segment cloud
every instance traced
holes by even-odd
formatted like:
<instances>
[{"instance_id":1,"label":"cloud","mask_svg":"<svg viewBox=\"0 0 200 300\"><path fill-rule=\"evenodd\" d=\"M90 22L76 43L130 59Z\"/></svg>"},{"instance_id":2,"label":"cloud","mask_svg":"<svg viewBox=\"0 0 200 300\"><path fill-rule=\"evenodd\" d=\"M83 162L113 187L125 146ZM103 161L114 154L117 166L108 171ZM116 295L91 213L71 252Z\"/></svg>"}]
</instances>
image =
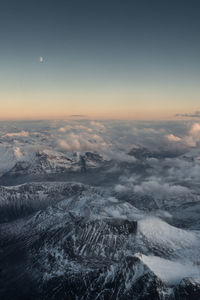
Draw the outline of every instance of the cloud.
<instances>
[{"instance_id":1,"label":"cloud","mask_svg":"<svg viewBox=\"0 0 200 300\"><path fill-rule=\"evenodd\" d=\"M189 124L190 126L187 132L186 133L179 136L176 135L172 133L165 135L165 137L169 142L173 142L176 146L177 147L197 147L200 141L200 123L194 122L196 123L191 124L191 123ZM171 145L170 146L171 148Z\"/></svg>"},{"instance_id":2,"label":"cloud","mask_svg":"<svg viewBox=\"0 0 200 300\"><path fill-rule=\"evenodd\" d=\"M20 148L19 147L15 147L13 150L13 152L14 156L18 159L20 159L23 155Z\"/></svg>"},{"instance_id":3,"label":"cloud","mask_svg":"<svg viewBox=\"0 0 200 300\"><path fill-rule=\"evenodd\" d=\"M69 120L57 128L57 137L55 133L55 139L57 139L59 147L68 151L96 151L107 156L107 157L122 161L133 161L126 155L132 148L137 146L146 148L151 151L162 154L162 152L179 155L185 152L188 148L196 146L200 140L199 131L200 126L197 122L192 124L191 123L169 122L136 122L126 121L122 122L118 121L111 121Z\"/></svg>"},{"instance_id":4,"label":"cloud","mask_svg":"<svg viewBox=\"0 0 200 300\"><path fill-rule=\"evenodd\" d=\"M183 139L186 144L191 147L196 147L200 141L200 124L198 123L194 123L191 127L191 129L189 131L189 135L185 136Z\"/></svg>"},{"instance_id":5,"label":"cloud","mask_svg":"<svg viewBox=\"0 0 200 300\"><path fill-rule=\"evenodd\" d=\"M70 118L87 118L87 115L77 114L73 114L75 115L69 115Z\"/></svg>"},{"instance_id":6,"label":"cloud","mask_svg":"<svg viewBox=\"0 0 200 300\"><path fill-rule=\"evenodd\" d=\"M123 193L128 191L128 188L125 186L121 184L117 184L115 187L115 191L118 193Z\"/></svg>"},{"instance_id":7,"label":"cloud","mask_svg":"<svg viewBox=\"0 0 200 300\"><path fill-rule=\"evenodd\" d=\"M105 130L105 128L104 124L100 123L101 122L91 121L90 124L92 127L96 127L96 128Z\"/></svg>"},{"instance_id":8,"label":"cloud","mask_svg":"<svg viewBox=\"0 0 200 300\"><path fill-rule=\"evenodd\" d=\"M181 141L181 138L176 136L172 134L168 134L167 136L166 134L166 138L170 141L175 141L173 142Z\"/></svg>"},{"instance_id":9,"label":"cloud","mask_svg":"<svg viewBox=\"0 0 200 300\"><path fill-rule=\"evenodd\" d=\"M74 132L78 133L76 132L81 132L83 131L88 132L92 132L93 130L93 129L87 126L83 125L79 123L77 124L78 123L74 123L70 125L70 124L67 125L59 128L58 131L60 132L64 132L62 133L69 131Z\"/></svg>"},{"instance_id":10,"label":"cloud","mask_svg":"<svg viewBox=\"0 0 200 300\"><path fill-rule=\"evenodd\" d=\"M60 132L66 132L66 128L65 127L61 127L57 130Z\"/></svg>"},{"instance_id":11,"label":"cloud","mask_svg":"<svg viewBox=\"0 0 200 300\"><path fill-rule=\"evenodd\" d=\"M114 161L112 166L106 172L111 174L111 178L116 178L113 174L120 177L116 187L116 191L130 195L149 195L153 197L164 197L164 195L174 196L179 194L182 198L187 191L181 188L191 182L198 187L198 179L200 175L200 151L198 146L200 145L200 122L194 121L150 122L86 120L83 120L60 120L49 123L43 122L39 124L12 124L9 128L5 126L1 128L1 133L0 154L2 150L0 165L0 171L8 168L19 160L29 159L31 153L35 153L37 149L45 150L52 149L71 155L74 151L82 153L89 151L99 153L105 159ZM128 154L133 147L144 147L151 153L159 153L155 158L146 158L145 163L142 158L138 160ZM6 150L2 146L11 148L10 153L6 154ZM164 153L172 154L168 156ZM4 158L8 156L8 160ZM178 155L172 155L178 153Z\"/></svg>"},{"instance_id":12,"label":"cloud","mask_svg":"<svg viewBox=\"0 0 200 300\"><path fill-rule=\"evenodd\" d=\"M194 113L190 113L178 114L174 115L177 117L181 117L196 118L200 118L200 111L195 111Z\"/></svg>"},{"instance_id":13,"label":"cloud","mask_svg":"<svg viewBox=\"0 0 200 300\"><path fill-rule=\"evenodd\" d=\"M119 162L134 163L137 161L135 157L129 155L121 151L120 153L118 150L118 152L111 150L109 151L111 152L107 152L107 155L109 159L111 159L115 160Z\"/></svg>"},{"instance_id":14,"label":"cloud","mask_svg":"<svg viewBox=\"0 0 200 300\"><path fill-rule=\"evenodd\" d=\"M21 132L16 132L12 133L11 131L11 133L7 133L4 135L2 136L5 137L28 137L29 136L29 132L25 131L19 131Z\"/></svg>"},{"instance_id":15,"label":"cloud","mask_svg":"<svg viewBox=\"0 0 200 300\"><path fill-rule=\"evenodd\" d=\"M151 175L155 174L154 176L134 178L134 176L122 176L119 181L119 183L115 185L114 191L121 197L128 199L135 205L142 206L143 201L147 201L146 205L150 205L148 206L154 208L156 207L159 208L161 203L167 201L166 204L170 201L176 201L184 199L188 199L190 202L194 197L191 190L187 187L183 185L175 183L176 181L177 183L178 175L175 179L175 175L173 178L173 181L170 182L167 174L164 174L164 166L160 170L160 171L157 175L154 169L151 170ZM138 199L142 200L138 202Z\"/></svg>"},{"instance_id":16,"label":"cloud","mask_svg":"<svg viewBox=\"0 0 200 300\"><path fill-rule=\"evenodd\" d=\"M179 195L184 195L186 192L188 195L189 189L187 188L179 185L175 185L167 183L159 182L156 177L155 179L150 179L149 181L145 181L143 182L139 185L134 186L134 192L146 195L151 195L155 198L160 198Z\"/></svg>"},{"instance_id":17,"label":"cloud","mask_svg":"<svg viewBox=\"0 0 200 300\"><path fill-rule=\"evenodd\" d=\"M198 123L194 123L191 128L190 130L190 134L193 136L197 136L199 139L200 135L200 124Z\"/></svg>"},{"instance_id":18,"label":"cloud","mask_svg":"<svg viewBox=\"0 0 200 300\"><path fill-rule=\"evenodd\" d=\"M92 134L87 132L83 132L79 133L69 132L65 136L61 137L63 138L58 140L58 145L63 149L69 151L77 151L81 152L86 151L96 151L101 153L107 150L109 146L104 140L103 138L96 134Z\"/></svg>"}]
</instances>

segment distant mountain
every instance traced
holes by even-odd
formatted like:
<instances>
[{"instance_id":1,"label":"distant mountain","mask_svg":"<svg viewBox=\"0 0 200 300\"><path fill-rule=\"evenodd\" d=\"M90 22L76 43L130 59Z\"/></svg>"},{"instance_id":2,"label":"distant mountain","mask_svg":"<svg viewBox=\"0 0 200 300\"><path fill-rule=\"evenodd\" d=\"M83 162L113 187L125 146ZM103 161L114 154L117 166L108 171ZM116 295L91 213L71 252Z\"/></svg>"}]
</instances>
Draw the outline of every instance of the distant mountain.
<instances>
[{"instance_id":1,"label":"distant mountain","mask_svg":"<svg viewBox=\"0 0 200 300\"><path fill-rule=\"evenodd\" d=\"M9 172L9 174L21 175L28 174L39 174L60 173L67 171L65 170L76 171L81 169L81 162L80 158L76 153L70 158L62 153L54 151L46 150L36 152L35 157L30 161L18 161L15 165ZM86 168L98 167L102 164L104 160L100 155L91 152L87 152L81 156L84 158L86 164Z\"/></svg>"},{"instance_id":2,"label":"distant mountain","mask_svg":"<svg viewBox=\"0 0 200 300\"><path fill-rule=\"evenodd\" d=\"M102 168L106 162L103 157L96 153L88 152L81 154L75 152L68 156L60 152L55 151L51 150L36 151L34 155L30 156L30 159L22 160L17 161L13 167L8 171L3 174L0 178L0 184L8 185L9 184L19 184L27 181L34 181L38 179L44 180L45 176L50 176L59 175L66 173L86 172L92 169Z\"/></svg>"},{"instance_id":3,"label":"distant mountain","mask_svg":"<svg viewBox=\"0 0 200 300\"><path fill-rule=\"evenodd\" d=\"M142 160L150 158L155 158L159 159L168 158L173 158L179 156L183 154L183 151L177 150L160 150L159 152L159 148L157 151L152 151L144 147L139 147L139 146L131 149L128 154L131 156L133 156L137 159Z\"/></svg>"}]
</instances>

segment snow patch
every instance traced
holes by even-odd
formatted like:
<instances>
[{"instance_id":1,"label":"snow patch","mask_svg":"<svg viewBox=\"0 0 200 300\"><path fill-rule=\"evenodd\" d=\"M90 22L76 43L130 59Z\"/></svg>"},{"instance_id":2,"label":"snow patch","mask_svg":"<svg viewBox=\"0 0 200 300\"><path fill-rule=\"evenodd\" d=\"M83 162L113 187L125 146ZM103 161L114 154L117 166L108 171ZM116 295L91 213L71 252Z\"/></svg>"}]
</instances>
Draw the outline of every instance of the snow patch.
<instances>
[{"instance_id":1,"label":"snow patch","mask_svg":"<svg viewBox=\"0 0 200 300\"><path fill-rule=\"evenodd\" d=\"M200 268L197 266L192 265L179 262L176 262L165 259L155 256L149 256L137 254L139 255L135 255L148 266L155 274L157 276L166 283L170 285L178 284L183 278L190 277L199 277L200 275Z\"/></svg>"},{"instance_id":2,"label":"snow patch","mask_svg":"<svg viewBox=\"0 0 200 300\"><path fill-rule=\"evenodd\" d=\"M193 232L191 232L181 229L175 227L170 225L158 218L152 217L148 218L146 218L139 221L138 224L138 233L142 235L148 242L154 245L168 249L176 250L185 247L197 246L200 244L197 235Z\"/></svg>"}]
</instances>

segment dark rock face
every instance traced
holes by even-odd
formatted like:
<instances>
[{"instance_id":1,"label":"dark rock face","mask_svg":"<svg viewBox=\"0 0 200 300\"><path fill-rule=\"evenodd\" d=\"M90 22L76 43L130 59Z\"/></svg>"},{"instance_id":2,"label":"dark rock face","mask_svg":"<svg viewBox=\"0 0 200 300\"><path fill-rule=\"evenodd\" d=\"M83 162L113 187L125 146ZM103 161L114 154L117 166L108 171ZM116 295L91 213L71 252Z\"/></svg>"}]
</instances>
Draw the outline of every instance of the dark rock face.
<instances>
[{"instance_id":1,"label":"dark rock face","mask_svg":"<svg viewBox=\"0 0 200 300\"><path fill-rule=\"evenodd\" d=\"M75 183L55 183L48 183L44 184L40 183L31 183L18 186L11 188L0 186L0 223L6 222L30 215L31 214L40 209L40 210L44 209L50 205L55 204L63 199L74 195L78 195L87 190L90 190L90 188L81 184Z\"/></svg>"},{"instance_id":2,"label":"dark rock face","mask_svg":"<svg viewBox=\"0 0 200 300\"><path fill-rule=\"evenodd\" d=\"M123 234L127 235L133 233L131 234L136 234L137 226L137 222L133 221L126 220L114 219L112 220L108 220L107 222L110 226L111 229L113 233Z\"/></svg>"},{"instance_id":3,"label":"dark rock face","mask_svg":"<svg viewBox=\"0 0 200 300\"><path fill-rule=\"evenodd\" d=\"M200 299L200 279L186 278L184 278L176 288L175 291L175 299L178 300L196 300Z\"/></svg>"},{"instance_id":4,"label":"dark rock face","mask_svg":"<svg viewBox=\"0 0 200 300\"><path fill-rule=\"evenodd\" d=\"M133 300L131 299L146 300L148 299L153 300L163 300L167 299L167 289L163 283L144 265L140 261L137 257L127 257L117 266L113 267L113 266L106 265L99 266L99 269L87 271L87 273L83 271L82 273L76 276L70 276L70 274L58 279L52 279L43 287L41 299L59 299L86 299L90 300L95 299L100 299L104 300L108 299ZM56 291L55 294L50 296L49 291ZM140 276L139 272L143 271L144 275Z\"/></svg>"},{"instance_id":5,"label":"dark rock face","mask_svg":"<svg viewBox=\"0 0 200 300\"><path fill-rule=\"evenodd\" d=\"M133 148L128 154L135 157L135 158L139 159L150 158L154 156L153 153L148 150L149 149L143 148Z\"/></svg>"},{"instance_id":6,"label":"dark rock face","mask_svg":"<svg viewBox=\"0 0 200 300\"><path fill-rule=\"evenodd\" d=\"M84 156L87 162L87 160L90 160L95 161L99 163L102 163L103 161L103 157L97 153L90 152L86 152Z\"/></svg>"}]
</instances>

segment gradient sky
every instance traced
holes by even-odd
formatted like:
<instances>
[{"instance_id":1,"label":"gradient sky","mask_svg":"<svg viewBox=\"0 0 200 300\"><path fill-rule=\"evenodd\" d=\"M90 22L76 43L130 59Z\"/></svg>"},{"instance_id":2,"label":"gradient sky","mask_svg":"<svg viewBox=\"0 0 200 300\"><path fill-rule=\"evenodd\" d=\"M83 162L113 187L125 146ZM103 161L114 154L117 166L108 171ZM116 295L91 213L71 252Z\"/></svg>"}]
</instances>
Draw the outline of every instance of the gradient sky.
<instances>
[{"instance_id":1,"label":"gradient sky","mask_svg":"<svg viewBox=\"0 0 200 300\"><path fill-rule=\"evenodd\" d=\"M92 118L159 119L172 118L177 113L192 113L200 108L200 1L170 0L166 1L142 0L90 0L70 0L0 0L0 119L19 118L23 119L36 118L66 117L70 115L84 115ZM39 61L43 56L43 62Z\"/></svg>"}]
</instances>

